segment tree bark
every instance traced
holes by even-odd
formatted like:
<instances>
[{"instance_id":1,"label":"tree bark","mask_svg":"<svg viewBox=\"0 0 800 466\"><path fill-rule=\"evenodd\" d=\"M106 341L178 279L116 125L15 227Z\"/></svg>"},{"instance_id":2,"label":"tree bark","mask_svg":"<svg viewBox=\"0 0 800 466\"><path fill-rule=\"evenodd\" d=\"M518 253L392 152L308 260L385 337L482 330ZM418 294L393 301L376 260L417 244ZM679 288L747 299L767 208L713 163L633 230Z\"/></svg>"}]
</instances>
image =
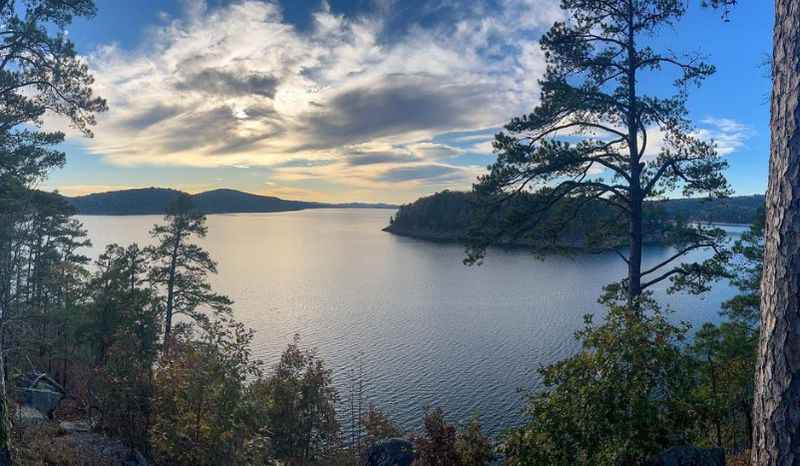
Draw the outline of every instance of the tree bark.
<instances>
[{"instance_id":1,"label":"tree bark","mask_svg":"<svg viewBox=\"0 0 800 466\"><path fill-rule=\"evenodd\" d=\"M11 447L12 425L10 419L8 400L6 388L5 365L4 357L2 347L0 347L0 466L11 466L13 463L11 456Z\"/></svg>"},{"instance_id":2,"label":"tree bark","mask_svg":"<svg viewBox=\"0 0 800 466\"><path fill-rule=\"evenodd\" d=\"M171 336L174 301L174 293L176 274L178 249L180 245L180 229L176 233L176 237L170 261L169 276L167 286L167 299L165 317L164 346L164 353L167 354L171 345Z\"/></svg>"},{"instance_id":3,"label":"tree bark","mask_svg":"<svg viewBox=\"0 0 800 466\"><path fill-rule=\"evenodd\" d=\"M642 234L642 211L643 197L641 182L641 167L639 159L638 136L639 123L636 104L638 99L636 88L637 73L636 38L634 34L634 3L628 3L628 41L627 54L628 106L627 125L630 172L631 177L629 194L630 198L630 216L629 229L630 245L628 261L628 302L631 312L638 307L637 300L641 293L641 271L643 239Z\"/></svg>"},{"instance_id":4,"label":"tree bark","mask_svg":"<svg viewBox=\"0 0 800 466\"><path fill-rule=\"evenodd\" d=\"M761 329L754 398L752 464L756 466L779 466L800 465L800 0L776 0L773 45L773 85L771 103L771 151L767 194L764 267L761 288Z\"/></svg>"}]
</instances>

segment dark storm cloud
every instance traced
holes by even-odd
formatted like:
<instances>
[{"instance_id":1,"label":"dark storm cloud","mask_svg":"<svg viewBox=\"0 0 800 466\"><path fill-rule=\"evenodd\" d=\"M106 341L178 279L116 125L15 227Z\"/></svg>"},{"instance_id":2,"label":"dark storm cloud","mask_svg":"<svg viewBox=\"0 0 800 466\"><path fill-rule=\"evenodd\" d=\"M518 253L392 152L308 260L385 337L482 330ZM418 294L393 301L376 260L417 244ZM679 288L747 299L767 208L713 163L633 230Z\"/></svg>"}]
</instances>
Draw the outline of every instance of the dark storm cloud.
<instances>
[{"instance_id":1,"label":"dark storm cloud","mask_svg":"<svg viewBox=\"0 0 800 466\"><path fill-rule=\"evenodd\" d=\"M250 73L243 71L234 71L208 68L190 75L176 84L177 90L196 91L219 96L236 96L257 95L270 98L274 97L278 83L277 79L272 75L257 73Z\"/></svg>"},{"instance_id":2,"label":"dark storm cloud","mask_svg":"<svg viewBox=\"0 0 800 466\"><path fill-rule=\"evenodd\" d=\"M449 178L461 171L457 168L448 166L447 165L423 165L407 167L398 167L387 170L375 177L378 181L395 182Z\"/></svg>"},{"instance_id":3,"label":"dark storm cloud","mask_svg":"<svg viewBox=\"0 0 800 466\"><path fill-rule=\"evenodd\" d=\"M177 106L156 105L122 121L121 124L123 127L135 130L143 130L153 125L178 115L183 109Z\"/></svg>"},{"instance_id":4,"label":"dark storm cloud","mask_svg":"<svg viewBox=\"0 0 800 466\"><path fill-rule=\"evenodd\" d=\"M425 130L435 131L472 126L489 91L480 86L454 85L443 85L441 80L426 76L391 75L381 82L371 86L352 89L333 97L327 104L325 110L306 115L303 125L312 142L302 145L298 149L326 148L364 142L380 137L393 136L414 131Z\"/></svg>"}]
</instances>

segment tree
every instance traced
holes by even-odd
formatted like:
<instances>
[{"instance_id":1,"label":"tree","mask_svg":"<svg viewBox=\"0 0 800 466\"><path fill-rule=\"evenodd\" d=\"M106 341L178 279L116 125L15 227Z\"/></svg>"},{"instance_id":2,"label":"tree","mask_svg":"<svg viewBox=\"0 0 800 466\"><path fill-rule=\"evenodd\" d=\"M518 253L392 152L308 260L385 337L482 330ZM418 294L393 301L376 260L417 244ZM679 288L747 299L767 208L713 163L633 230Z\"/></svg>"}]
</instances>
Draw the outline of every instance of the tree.
<instances>
[{"instance_id":1,"label":"tree","mask_svg":"<svg viewBox=\"0 0 800 466\"><path fill-rule=\"evenodd\" d=\"M721 272L726 254L718 246L725 233L717 229L671 224L663 236L677 245L677 253L661 263L642 269L644 201L668 194L726 196L730 190L722 173L727 163L718 156L714 144L694 137L685 106L689 84L698 84L715 71L696 54L682 57L647 46L645 38L675 23L685 14L686 4L681 0L650 0L615 2L600 0L562 0L562 5L570 20L556 23L540 40L548 64L541 85L540 103L530 114L515 118L495 138L494 147L497 159L473 187L490 216L498 204L535 190L540 202L527 203L498 226L478 233L468 251L468 263L480 261L487 245L497 238L517 237L531 231L552 212L552 207L569 199L572 211L560 213L567 221L575 216L587 202L601 201L616 211L613 223L627 222L628 255L619 254L628 265L627 277L622 282L632 305L644 291L669 278L675 287L703 292L706 281ZM665 97L644 94L639 82L647 74L667 69L675 70L675 94ZM679 260L691 250L710 247L716 254L702 263L679 264ZM659 148L653 144L657 132L663 137Z\"/></svg>"},{"instance_id":2,"label":"tree","mask_svg":"<svg viewBox=\"0 0 800 466\"><path fill-rule=\"evenodd\" d=\"M473 417L459 432L456 439L456 447L461 466L483 466L492 464L494 457L491 440L482 433L478 417Z\"/></svg>"},{"instance_id":3,"label":"tree","mask_svg":"<svg viewBox=\"0 0 800 466\"><path fill-rule=\"evenodd\" d=\"M77 57L73 44L67 39L65 28L75 16L92 16L95 11L93 0L75 0L68 2L49 0L0 1L0 128L0 231L0 321L5 321L17 290L14 282L19 262L12 248L20 219L26 211L29 184L45 176L48 170L63 164L64 154L52 147L64 140L64 133L43 131L43 116L47 113L63 116L74 127L87 136L91 136L90 126L94 124L94 114L106 109L105 101L92 95L91 86L93 81L85 62ZM4 348L0 348L0 465L11 464L10 449L10 426L6 396Z\"/></svg>"},{"instance_id":4,"label":"tree","mask_svg":"<svg viewBox=\"0 0 800 466\"><path fill-rule=\"evenodd\" d=\"M459 466L459 456L456 447L457 431L455 426L446 422L443 411L439 408L427 409L423 422L423 433L413 437L416 458L412 466Z\"/></svg>"},{"instance_id":5,"label":"tree","mask_svg":"<svg viewBox=\"0 0 800 466\"><path fill-rule=\"evenodd\" d=\"M367 413L363 415L361 421L366 438L366 447L374 445L378 441L402 436L402 432L397 426L382 410L372 404L368 406Z\"/></svg>"},{"instance_id":6,"label":"tree","mask_svg":"<svg viewBox=\"0 0 800 466\"><path fill-rule=\"evenodd\" d=\"M79 341L91 350L89 364L92 376L87 381L92 403L96 402L100 412L100 426L110 434L145 452L149 452L149 432L152 421L154 383L153 367L158 355L161 324L159 308L152 289L147 286L146 254L136 243L126 248L111 243L97 260L95 276L86 286L91 299L86 303L84 316L72 314L71 319L79 322L76 331Z\"/></svg>"},{"instance_id":7,"label":"tree","mask_svg":"<svg viewBox=\"0 0 800 466\"><path fill-rule=\"evenodd\" d=\"M800 179L800 147L797 143L800 132L800 92L797 83L800 78L800 30L797 19L800 3L796 0L776 0L772 63L771 130L771 148L766 208L764 271L761 286L761 334L757 367L753 420L753 435L752 464L757 466L790 465L800 464L798 453L800 446L800 347L800 335L796 330L800 325L800 239L797 234L800 224L800 210L798 206Z\"/></svg>"},{"instance_id":8,"label":"tree","mask_svg":"<svg viewBox=\"0 0 800 466\"><path fill-rule=\"evenodd\" d=\"M629 319L627 307L608 301L608 312L601 324L593 325L591 316L587 316L585 328L576 335L583 347L576 355L541 369L544 391L531 397L528 407L530 420L526 426L512 432L505 440L505 452L510 465L624 465L641 464L667 447L693 440L686 435L694 431L696 417L689 402L692 385L690 368L680 348L688 328L683 325L672 325L652 300L643 300L640 319Z\"/></svg>"},{"instance_id":9,"label":"tree","mask_svg":"<svg viewBox=\"0 0 800 466\"><path fill-rule=\"evenodd\" d=\"M207 231L204 215L194 209L188 196L179 196L169 208L163 225L155 225L151 231L151 236L159 242L149 250L152 263L150 281L165 290L164 305L164 352L168 354L172 335L173 319L174 315L184 315L201 322L207 319L203 312L205 308L217 313L229 313L232 302L226 297L213 292L207 280L208 273L216 273L216 264L204 249L190 242L191 236L205 237Z\"/></svg>"},{"instance_id":10,"label":"tree","mask_svg":"<svg viewBox=\"0 0 800 466\"><path fill-rule=\"evenodd\" d=\"M199 333L194 325L176 326L174 347L170 355L155 370L155 414L151 431L154 458L158 464L183 465L249 465L268 464L266 417L247 384L250 379L262 380L260 362L252 359L249 348L254 333L242 324L225 317L211 320Z\"/></svg>"},{"instance_id":11,"label":"tree","mask_svg":"<svg viewBox=\"0 0 800 466\"><path fill-rule=\"evenodd\" d=\"M277 458L290 464L306 464L327 456L331 447L338 443L339 424L336 418L335 406L338 398L338 394L332 383L332 374L313 350L302 349L298 335L296 335L275 366L272 375L263 381L256 382L252 389L257 394L256 399L267 400L266 415L270 421L272 449Z\"/></svg>"}]
</instances>

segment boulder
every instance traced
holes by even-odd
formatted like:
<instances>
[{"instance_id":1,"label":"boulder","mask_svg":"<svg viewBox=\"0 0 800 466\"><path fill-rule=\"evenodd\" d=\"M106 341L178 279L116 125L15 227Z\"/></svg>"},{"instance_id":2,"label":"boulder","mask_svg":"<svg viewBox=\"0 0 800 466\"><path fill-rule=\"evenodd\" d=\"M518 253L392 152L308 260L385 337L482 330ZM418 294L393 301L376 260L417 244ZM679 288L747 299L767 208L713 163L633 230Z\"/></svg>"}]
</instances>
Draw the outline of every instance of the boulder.
<instances>
[{"instance_id":1,"label":"boulder","mask_svg":"<svg viewBox=\"0 0 800 466\"><path fill-rule=\"evenodd\" d=\"M682 446L669 448L658 455L650 461L648 466L725 466L725 456L723 448L699 448L691 446Z\"/></svg>"},{"instance_id":2,"label":"boulder","mask_svg":"<svg viewBox=\"0 0 800 466\"><path fill-rule=\"evenodd\" d=\"M20 398L23 405L37 410L49 418L57 407L65 395L65 391L58 383L46 374L37 372L33 372L20 378L18 382L17 387L20 393Z\"/></svg>"},{"instance_id":3,"label":"boulder","mask_svg":"<svg viewBox=\"0 0 800 466\"><path fill-rule=\"evenodd\" d=\"M414 460L413 444L405 439L399 438L393 438L379 441L367 449L365 456L365 464L368 466L411 466Z\"/></svg>"},{"instance_id":4,"label":"boulder","mask_svg":"<svg viewBox=\"0 0 800 466\"><path fill-rule=\"evenodd\" d=\"M47 417L36 409L25 405L17 406L15 421L24 425L30 425L39 424L43 423L47 421Z\"/></svg>"}]
</instances>

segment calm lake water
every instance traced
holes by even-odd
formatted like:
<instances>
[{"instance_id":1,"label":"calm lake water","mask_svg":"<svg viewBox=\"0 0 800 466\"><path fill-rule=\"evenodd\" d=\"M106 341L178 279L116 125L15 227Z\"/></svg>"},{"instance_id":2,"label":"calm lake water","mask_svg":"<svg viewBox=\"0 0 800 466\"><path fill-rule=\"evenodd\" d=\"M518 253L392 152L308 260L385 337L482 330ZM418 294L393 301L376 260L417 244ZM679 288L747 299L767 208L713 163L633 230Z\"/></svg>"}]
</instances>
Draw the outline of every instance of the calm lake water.
<instances>
[{"instance_id":1,"label":"calm lake water","mask_svg":"<svg viewBox=\"0 0 800 466\"><path fill-rule=\"evenodd\" d=\"M425 405L441 406L453 421L463 421L477 413L491 434L522 421L523 399L519 389L538 389L537 368L570 355L578 348L572 334L582 326L582 316L600 310L596 301L603 285L624 275L625 265L615 254L584 254L571 257L552 256L541 260L524 251L490 251L482 267L462 266L463 249L460 245L428 242L395 236L381 231L394 211L375 209L326 209L279 213L214 215L208 216L209 235L201 242L219 264L219 274L211 279L216 290L235 299L235 316L256 330L253 352L268 364L274 363L294 334L300 334L304 344L316 348L334 373L343 396L351 373L362 366L368 385L366 396L406 429L418 429ZM89 231L95 255L111 242L149 244L148 231L160 216L81 216ZM673 318L695 324L718 320L719 304L735 293L727 283L720 283L705 297L665 296L663 289L657 290L658 299L674 308ZM673 249L653 246L645 251L645 264L653 264L669 256ZM731 227L733 233L743 228Z\"/></svg>"}]
</instances>

